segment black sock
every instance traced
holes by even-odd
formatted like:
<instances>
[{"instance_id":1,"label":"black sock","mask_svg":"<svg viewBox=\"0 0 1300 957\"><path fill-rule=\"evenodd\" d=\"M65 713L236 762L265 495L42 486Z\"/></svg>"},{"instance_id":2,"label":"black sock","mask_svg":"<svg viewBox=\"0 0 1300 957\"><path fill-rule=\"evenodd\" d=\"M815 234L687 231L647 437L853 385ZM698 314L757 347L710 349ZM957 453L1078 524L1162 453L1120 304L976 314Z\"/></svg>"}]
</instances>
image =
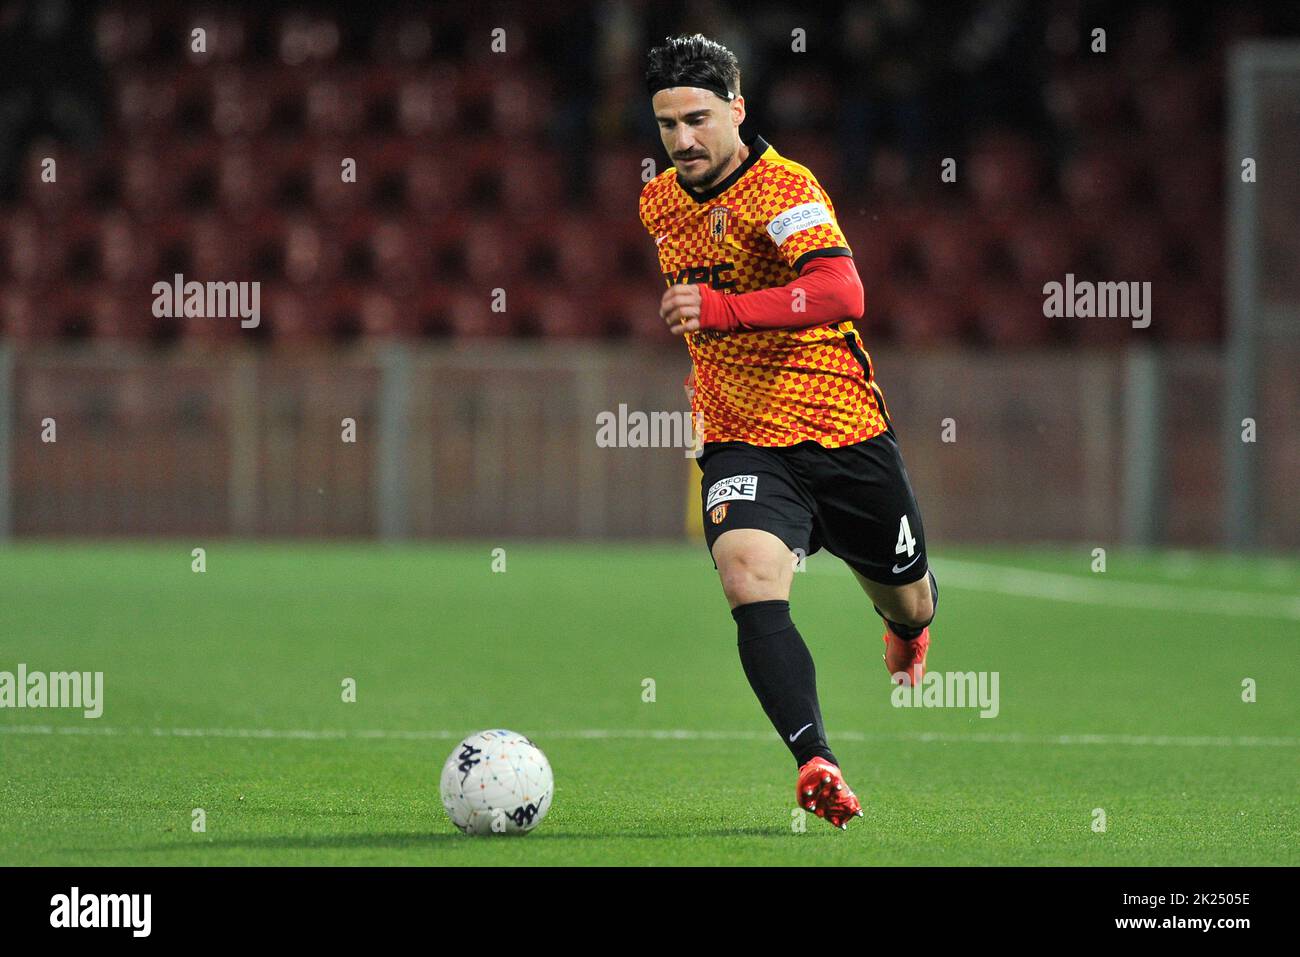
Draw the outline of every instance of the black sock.
<instances>
[{"instance_id":1,"label":"black sock","mask_svg":"<svg viewBox=\"0 0 1300 957\"><path fill-rule=\"evenodd\" d=\"M816 689L814 661L791 619L788 600L769 600L737 606L732 612L737 623L739 655L746 677L770 720L800 766L814 757L820 756L837 765L837 761L827 744Z\"/></svg>"},{"instance_id":2,"label":"black sock","mask_svg":"<svg viewBox=\"0 0 1300 957\"><path fill-rule=\"evenodd\" d=\"M902 640L909 641L919 637L932 621L937 610L938 591L937 582L931 570L928 577L932 600L932 614L929 622L921 626L909 626L894 622L884 617L879 608L873 605L874 610L885 621L891 632Z\"/></svg>"}]
</instances>

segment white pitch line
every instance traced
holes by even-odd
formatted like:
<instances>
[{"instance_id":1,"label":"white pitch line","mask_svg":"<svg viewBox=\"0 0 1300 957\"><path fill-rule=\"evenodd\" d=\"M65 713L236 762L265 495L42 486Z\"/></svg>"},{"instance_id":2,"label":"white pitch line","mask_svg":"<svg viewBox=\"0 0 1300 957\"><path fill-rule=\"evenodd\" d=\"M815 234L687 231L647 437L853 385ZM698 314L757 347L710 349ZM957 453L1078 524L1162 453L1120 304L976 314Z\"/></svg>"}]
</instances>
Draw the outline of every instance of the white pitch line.
<instances>
[{"instance_id":1,"label":"white pitch line","mask_svg":"<svg viewBox=\"0 0 1300 957\"><path fill-rule=\"evenodd\" d=\"M867 733L849 730L835 732L835 739L862 742L901 742L962 744L1174 746L1197 747L1300 747L1300 737L1147 735L1086 733L1035 735L1012 732L923 732ZM168 728L13 725L0 727L0 734L79 736L133 736L324 741L329 740L457 740L469 732L443 730L327 730L235 728ZM678 729L566 729L532 734L537 741L564 740L772 741L773 732Z\"/></svg>"},{"instance_id":2,"label":"white pitch line","mask_svg":"<svg viewBox=\"0 0 1300 957\"><path fill-rule=\"evenodd\" d=\"M1110 579L1103 572L1092 578L1014 567L943 558L932 563L941 586L949 585L955 588L998 593L1026 598L1082 604L1226 616L1243 616L1300 621L1300 596L1294 596L1202 588L1190 585L1127 582ZM808 564L809 569L828 567L824 561L814 565Z\"/></svg>"}]
</instances>

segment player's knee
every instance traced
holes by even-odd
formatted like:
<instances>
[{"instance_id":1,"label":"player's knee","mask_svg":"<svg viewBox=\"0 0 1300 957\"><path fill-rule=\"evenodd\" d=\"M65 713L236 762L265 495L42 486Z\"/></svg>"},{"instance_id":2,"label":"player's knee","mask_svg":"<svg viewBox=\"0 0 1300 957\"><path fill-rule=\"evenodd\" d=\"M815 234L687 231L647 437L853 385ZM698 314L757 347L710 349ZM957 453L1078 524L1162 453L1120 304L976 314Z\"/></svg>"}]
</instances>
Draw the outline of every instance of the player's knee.
<instances>
[{"instance_id":1,"label":"player's knee","mask_svg":"<svg viewBox=\"0 0 1300 957\"><path fill-rule=\"evenodd\" d=\"M933 619L935 612L935 606L927 589L922 591L909 593L901 598L897 612L897 617L891 619L908 626L918 628L927 626Z\"/></svg>"},{"instance_id":2,"label":"player's knee","mask_svg":"<svg viewBox=\"0 0 1300 957\"><path fill-rule=\"evenodd\" d=\"M785 571L781 563L762 550L739 550L727 556L725 561L719 564L719 572L724 592L733 605L783 598L787 589Z\"/></svg>"},{"instance_id":3,"label":"player's knee","mask_svg":"<svg viewBox=\"0 0 1300 957\"><path fill-rule=\"evenodd\" d=\"M921 629L928 626L934 619L937 607L937 583L931 571L926 578L912 586L904 588L892 595L889 609L888 620L909 628Z\"/></svg>"}]
</instances>

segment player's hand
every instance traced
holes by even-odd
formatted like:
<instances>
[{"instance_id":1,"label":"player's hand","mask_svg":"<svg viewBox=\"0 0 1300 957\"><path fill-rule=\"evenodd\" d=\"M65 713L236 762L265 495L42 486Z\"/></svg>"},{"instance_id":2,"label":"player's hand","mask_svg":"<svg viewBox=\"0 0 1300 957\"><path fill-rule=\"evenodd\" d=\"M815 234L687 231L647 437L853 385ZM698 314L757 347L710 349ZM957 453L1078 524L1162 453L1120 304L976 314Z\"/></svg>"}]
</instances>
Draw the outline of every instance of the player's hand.
<instances>
[{"instance_id":1,"label":"player's hand","mask_svg":"<svg viewBox=\"0 0 1300 957\"><path fill-rule=\"evenodd\" d=\"M661 301L660 314L667 324L671 333L679 335L689 332L697 332L700 328L701 292L697 285L678 284L669 287L665 292Z\"/></svg>"}]
</instances>

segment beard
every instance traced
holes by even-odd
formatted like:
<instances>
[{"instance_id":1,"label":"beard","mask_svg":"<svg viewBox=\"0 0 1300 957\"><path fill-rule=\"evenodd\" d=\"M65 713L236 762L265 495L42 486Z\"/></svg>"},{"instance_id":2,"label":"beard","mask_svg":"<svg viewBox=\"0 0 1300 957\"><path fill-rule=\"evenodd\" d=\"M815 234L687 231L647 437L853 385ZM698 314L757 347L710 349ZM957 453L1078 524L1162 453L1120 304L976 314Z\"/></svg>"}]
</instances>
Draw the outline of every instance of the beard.
<instances>
[{"instance_id":1,"label":"beard","mask_svg":"<svg viewBox=\"0 0 1300 957\"><path fill-rule=\"evenodd\" d=\"M701 172L694 174L685 174L679 165L677 169L678 180L684 185L697 189L707 188L711 184L720 178L720 174L733 157L729 155L710 165Z\"/></svg>"}]
</instances>

